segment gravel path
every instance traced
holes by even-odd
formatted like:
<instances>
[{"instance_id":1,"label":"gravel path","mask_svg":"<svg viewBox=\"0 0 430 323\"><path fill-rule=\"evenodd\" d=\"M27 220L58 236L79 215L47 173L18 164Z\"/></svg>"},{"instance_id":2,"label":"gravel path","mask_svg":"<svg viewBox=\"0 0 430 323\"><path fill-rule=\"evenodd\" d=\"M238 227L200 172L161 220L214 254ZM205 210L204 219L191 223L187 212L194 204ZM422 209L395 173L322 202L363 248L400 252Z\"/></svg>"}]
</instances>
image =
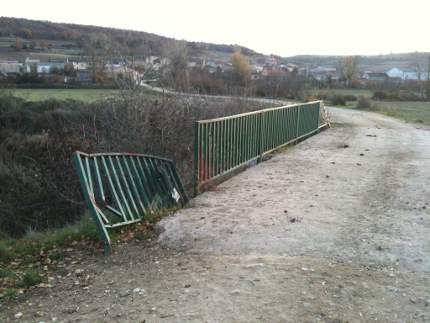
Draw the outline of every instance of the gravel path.
<instances>
[{"instance_id":1,"label":"gravel path","mask_svg":"<svg viewBox=\"0 0 430 323\"><path fill-rule=\"evenodd\" d=\"M99 255L68 263L66 270L72 274L53 281L53 288L35 291L31 298L4 311L6 320L18 312L22 313L21 321L31 321L100 322L365 322L372 321L395 322L430 322L430 212L429 197L430 167L430 132L377 114L338 109L331 109L335 127L308 139L265 162L253 167L194 199L191 206L162 221L159 225L161 232L157 240L144 245L136 243L119 247L114 255L106 259Z\"/></svg>"}]
</instances>

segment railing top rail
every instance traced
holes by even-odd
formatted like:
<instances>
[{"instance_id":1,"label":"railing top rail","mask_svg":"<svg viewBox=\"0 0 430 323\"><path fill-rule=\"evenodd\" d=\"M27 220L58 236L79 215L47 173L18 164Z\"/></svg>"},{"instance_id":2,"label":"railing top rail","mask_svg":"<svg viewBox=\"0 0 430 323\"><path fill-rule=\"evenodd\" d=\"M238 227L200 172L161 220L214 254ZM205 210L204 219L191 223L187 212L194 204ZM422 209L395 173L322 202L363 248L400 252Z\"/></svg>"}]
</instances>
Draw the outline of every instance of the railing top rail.
<instances>
[{"instance_id":1,"label":"railing top rail","mask_svg":"<svg viewBox=\"0 0 430 323\"><path fill-rule=\"evenodd\" d=\"M283 109L296 107L297 106L301 106L313 104L322 102L321 100L317 100L317 101L306 102L304 103L300 103L288 105L278 107L268 108L257 110L255 111L238 114L233 115L229 116L216 118L212 119L201 120L195 121L200 124L207 123L215 122L232 119L261 113L271 111Z\"/></svg>"},{"instance_id":2,"label":"railing top rail","mask_svg":"<svg viewBox=\"0 0 430 323\"><path fill-rule=\"evenodd\" d=\"M82 156L89 157L102 157L117 156L121 156L140 157L144 157L158 159L163 160L169 162L173 162L172 160L167 158L155 156L153 155L134 153L96 153L90 154L79 151L76 151L76 153Z\"/></svg>"}]
</instances>

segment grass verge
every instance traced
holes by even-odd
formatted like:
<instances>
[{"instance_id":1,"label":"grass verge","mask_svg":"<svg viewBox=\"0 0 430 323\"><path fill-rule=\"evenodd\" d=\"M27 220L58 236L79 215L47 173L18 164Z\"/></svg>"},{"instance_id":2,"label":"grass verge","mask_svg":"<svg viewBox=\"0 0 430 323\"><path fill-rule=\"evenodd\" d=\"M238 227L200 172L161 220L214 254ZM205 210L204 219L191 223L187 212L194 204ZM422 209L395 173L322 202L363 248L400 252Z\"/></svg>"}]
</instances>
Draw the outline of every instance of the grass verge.
<instances>
[{"instance_id":1,"label":"grass verge","mask_svg":"<svg viewBox=\"0 0 430 323\"><path fill-rule=\"evenodd\" d=\"M407 122L423 124L430 125L430 102L400 102L376 101L372 101L371 107L365 110L373 111L380 113L403 120Z\"/></svg>"},{"instance_id":2,"label":"grass verge","mask_svg":"<svg viewBox=\"0 0 430 323\"><path fill-rule=\"evenodd\" d=\"M72 254L79 254L79 251L102 253L103 247L94 223L87 214L80 222L61 228L38 232L30 231L23 237L19 239L0 239L0 301L15 300L36 286L45 287L50 285L49 277L56 270L58 265L70 258ZM175 207L161 210L155 213L147 214L142 222L129 226L122 227L109 231L112 243L115 245L132 241L143 241L153 236L154 225L164 217L173 213L179 208Z\"/></svg>"}]
</instances>

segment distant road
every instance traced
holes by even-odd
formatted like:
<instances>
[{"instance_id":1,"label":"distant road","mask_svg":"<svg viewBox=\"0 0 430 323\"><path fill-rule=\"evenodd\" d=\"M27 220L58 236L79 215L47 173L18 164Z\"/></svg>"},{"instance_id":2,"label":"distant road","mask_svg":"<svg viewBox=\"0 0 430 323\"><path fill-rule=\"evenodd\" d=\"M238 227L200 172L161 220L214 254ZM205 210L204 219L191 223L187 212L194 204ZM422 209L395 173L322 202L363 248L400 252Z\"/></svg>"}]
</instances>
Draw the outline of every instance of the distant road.
<instances>
[{"instance_id":1,"label":"distant road","mask_svg":"<svg viewBox=\"0 0 430 323\"><path fill-rule=\"evenodd\" d=\"M224 95L216 95L198 94L194 93L180 92L159 87L155 87L148 84L144 82L141 82L141 86L149 90L160 93L173 95L177 95L189 97L198 97L212 99L223 99L221 100L236 99L238 98L255 102L260 102L266 104L272 104L276 106L280 106L289 104L292 102L290 101L281 100L277 99L273 99L253 97L226 96Z\"/></svg>"}]
</instances>

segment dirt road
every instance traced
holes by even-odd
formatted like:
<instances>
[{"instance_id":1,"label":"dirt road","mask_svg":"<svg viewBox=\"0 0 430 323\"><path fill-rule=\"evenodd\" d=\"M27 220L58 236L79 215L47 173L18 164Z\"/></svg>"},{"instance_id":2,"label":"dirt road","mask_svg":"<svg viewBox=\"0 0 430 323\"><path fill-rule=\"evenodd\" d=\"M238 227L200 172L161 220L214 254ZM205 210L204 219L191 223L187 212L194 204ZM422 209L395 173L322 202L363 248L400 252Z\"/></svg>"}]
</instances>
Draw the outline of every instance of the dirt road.
<instances>
[{"instance_id":1,"label":"dirt road","mask_svg":"<svg viewBox=\"0 0 430 323\"><path fill-rule=\"evenodd\" d=\"M349 110L331 109L335 126L240 174L194 200L191 206L162 221L160 227L161 234L156 240L143 245L139 243L121 246L115 255L106 259L99 255L90 256L84 261L69 261L65 266L64 277L51 280L53 287L37 291L26 303L19 304L4 311L9 318L22 312L21 321L100 322L367 322L371 321L394 322L430 322L430 208L429 201L430 165L430 132L380 115Z\"/></svg>"}]
</instances>

